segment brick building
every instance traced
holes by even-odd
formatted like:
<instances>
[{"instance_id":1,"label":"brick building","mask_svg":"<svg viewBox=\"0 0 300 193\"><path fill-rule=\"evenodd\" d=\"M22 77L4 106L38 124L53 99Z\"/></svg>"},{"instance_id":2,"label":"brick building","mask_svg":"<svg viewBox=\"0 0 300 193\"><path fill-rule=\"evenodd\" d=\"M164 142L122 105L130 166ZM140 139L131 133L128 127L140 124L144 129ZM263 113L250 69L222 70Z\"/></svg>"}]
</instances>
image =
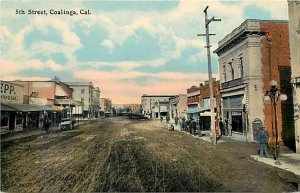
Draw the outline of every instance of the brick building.
<instances>
[{"instance_id":1,"label":"brick building","mask_svg":"<svg viewBox=\"0 0 300 193\"><path fill-rule=\"evenodd\" d=\"M210 97L209 82L205 80L204 84L200 84L200 95L199 102L201 111L200 114L200 126L202 130L210 130L211 125L211 121L210 102ZM215 123L216 127L215 127L218 131L219 127L218 125L219 120L220 110L220 105L219 86L219 81L216 81L214 78L213 81L213 91L214 111L213 113L215 117L216 125Z\"/></svg>"},{"instance_id":2,"label":"brick building","mask_svg":"<svg viewBox=\"0 0 300 193\"><path fill-rule=\"evenodd\" d=\"M187 113L186 111L187 118L193 118L195 120L199 120L200 116L200 110L201 112L200 105L200 86L199 86L194 85L187 89Z\"/></svg>"},{"instance_id":3,"label":"brick building","mask_svg":"<svg viewBox=\"0 0 300 193\"><path fill-rule=\"evenodd\" d=\"M210 130L211 124L210 100L209 82L205 80L204 84L202 83L198 86L192 86L191 88L187 89L187 116L192 118L196 121L199 122L201 130ZM213 112L216 118L216 124L218 121L219 110L220 99L218 94L219 90L219 81L217 81L214 77L213 82L213 90L214 104L215 112ZM218 126L218 124L215 125Z\"/></svg>"},{"instance_id":4,"label":"brick building","mask_svg":"<svg viewBox=\"0 0 300 193\"><path fill-rule=\"evenodd\" d=\"M291 103L290 82L290 67L289 52L288 21L252 20L246 20L218 43L218 47L215 52L219 57L220 88L221 102L221 117L226 120L231 134L250 141L256 140L259 122L260 121L265 125L270 136L270 143L275 143L275 114L271 104L263 101L263 99L270 87L270 81L275 79L278 83L278 88L284 93L288 95L288 99L284 104L279 101L277 104L277 114L280 142L284 135L284 131L289 129L290 116L289 107Z\"/></svg>"}]
</instances>

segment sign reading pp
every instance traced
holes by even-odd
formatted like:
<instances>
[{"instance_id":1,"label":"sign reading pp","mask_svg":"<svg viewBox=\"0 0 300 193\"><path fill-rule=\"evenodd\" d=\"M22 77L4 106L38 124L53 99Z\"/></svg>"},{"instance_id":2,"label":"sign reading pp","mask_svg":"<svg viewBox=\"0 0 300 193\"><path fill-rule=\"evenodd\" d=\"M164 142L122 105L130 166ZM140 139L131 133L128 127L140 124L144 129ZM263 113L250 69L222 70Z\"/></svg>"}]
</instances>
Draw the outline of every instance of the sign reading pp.
<instances>
[{"instance_id":1,"label":"sign reading pp","mask_svg":"<svg viewBox=\"0 0 300 193\"><path fill-rule=\"evenodd\" d=\"M15 103L22 104L23 102L23 86L17 85L9 82L1 81L1 102L11 103Z\"/></svg>"}]
</instances>

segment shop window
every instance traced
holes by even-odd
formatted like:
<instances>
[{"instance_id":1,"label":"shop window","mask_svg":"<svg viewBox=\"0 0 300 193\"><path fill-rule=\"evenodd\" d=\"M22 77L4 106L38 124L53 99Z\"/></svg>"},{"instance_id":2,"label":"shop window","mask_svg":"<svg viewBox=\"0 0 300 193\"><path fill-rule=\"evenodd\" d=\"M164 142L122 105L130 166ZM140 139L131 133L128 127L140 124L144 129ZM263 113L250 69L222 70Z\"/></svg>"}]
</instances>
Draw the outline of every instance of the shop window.
<instances>
[{"instance_id":1,"label":"shop window","mask_svg":"<svg viewBox=\"0 0 300 193\"><path fill-rule=\"evenodd\" d=\"M206 109L210 108L210 98L206 98L202 101L204 101L204 109ZM214 97L213 99L214 107L216 107L216 101Z\"/></svg>"},{"instance_id":2,"label":"shop window","mask_svg":"<svg viewBox=\"0 0 300 193\"><path fill-rule=\"evenodd\" d=\"M2 113L1 116L1 127L8 127L9 119L9 118L8 114L4 113Z\"/></svg>"},{"instance_id":3,"label":"shop window","mask_svg":"<svg viewBox=\"0 0 300 193\"><path fill-rule=\"evenodd\" d=\"M231 74L231 80L234 80L235 79L234 74L233 62L229 62L228 64L230 68Z\"/></svg>"},{"instance_id":4,"label":"shop window","mask_svg":"<svg viewBox=\"0 0 300 193\"><path fill-rule=\"evenodd\" d=\"M22 114L21 113L17 113L16 116L16 125L21 125L23 123Z\"/></svg>"},{"instance_id":5,"label":"shop window","mask_svg":"<svg viewBox=\"0 0 300 193\"><path fill-rule=\"evenodd\" d=\"M244 71L243 73L244 70L243 67L244 63L243 65L243 59L241 56L238 58L239 62L240 76L241 79L244 75Z\"/></svg>"}]
</instances>

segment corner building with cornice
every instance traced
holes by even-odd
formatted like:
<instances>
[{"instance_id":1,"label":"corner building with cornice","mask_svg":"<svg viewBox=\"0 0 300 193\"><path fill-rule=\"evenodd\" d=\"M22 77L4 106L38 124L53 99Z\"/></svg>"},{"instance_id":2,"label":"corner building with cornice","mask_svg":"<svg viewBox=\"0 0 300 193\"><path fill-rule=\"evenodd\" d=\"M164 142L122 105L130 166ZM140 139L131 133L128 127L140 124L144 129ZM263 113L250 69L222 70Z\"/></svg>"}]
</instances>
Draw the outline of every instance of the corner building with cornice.
<instances>
[{"instance_id":1,"label":"corner building with cornice","mask_svg":"<svg viewBox=\"0 0 300 193\"><path fill-rule=\"evenodd\" d=\"M276 20L258 20L248 19L235 29L223 39L218 42L218 47L214 52L218 54L220 83L221 111L221 117L227 123L229 130L229 134L242 140L255 141L258 131L259 124L265 125L270 137L270 143L275 144L276 137L275 118L275 114L271 104L263 102L264 97L270 88L269 84L271 80L276 80L279 89L288 96L288 100L283 103L279 100L277 104L277 118L279 134L279 140L281 144L286 136L285 130L289 133L295 129L291 125L291 113L289 108L292 104L290 77L291 72L289 54L288 21Z\"/></svg>"}]
</instances>

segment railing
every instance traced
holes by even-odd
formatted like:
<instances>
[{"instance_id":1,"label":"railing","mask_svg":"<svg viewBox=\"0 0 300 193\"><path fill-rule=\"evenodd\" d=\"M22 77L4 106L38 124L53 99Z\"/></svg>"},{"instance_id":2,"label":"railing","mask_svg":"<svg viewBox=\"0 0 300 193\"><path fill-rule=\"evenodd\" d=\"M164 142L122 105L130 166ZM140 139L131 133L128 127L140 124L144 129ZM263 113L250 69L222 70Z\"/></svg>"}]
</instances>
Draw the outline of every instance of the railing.
<instances>
[{"instance_id":1,"label":"railing","mask_svg":"<svg viewBox=\"0 0 300 193\"><path fill-rule=\"evenodd\" d=\"M222 83L221 84L221 88L224 89L236 86L243 84L243 78L239 78L237 79L236 79Z\"/></svg>"}]
</instances>

